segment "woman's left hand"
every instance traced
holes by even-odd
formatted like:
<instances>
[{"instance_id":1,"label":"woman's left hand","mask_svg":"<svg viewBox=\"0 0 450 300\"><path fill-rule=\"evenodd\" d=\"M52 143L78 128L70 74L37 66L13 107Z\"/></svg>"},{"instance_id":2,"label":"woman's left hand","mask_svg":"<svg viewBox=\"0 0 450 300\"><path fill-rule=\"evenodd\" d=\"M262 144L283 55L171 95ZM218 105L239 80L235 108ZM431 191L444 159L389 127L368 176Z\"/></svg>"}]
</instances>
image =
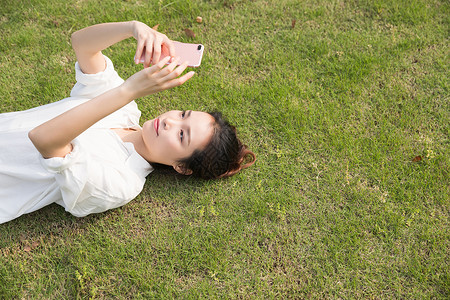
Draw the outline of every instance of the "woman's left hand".
<instances>
[{"instance_id":1,"label":"woman's left hand","mask_svg":"<svg viewBox=\"0 0 450 300\"><path fill-rule=\"evenodd\" d=\"M162 53L165 56L176 57L175 48L171 40L165 35L156 31L145 24L138 21L133 21L133 36L137 41L137 47L135 57L135 63L138 64L142 56L144 56L144 68L150 67L150 64L156 64L160 61Z\"/></svg>"},{"instance_id":2,"label":"woman's left hand","mask_svg":"<svg viewBox=\"0 0 450 300\"><path fill-rule=\"evenodd\" d=\"M169 62L170 57L165 57L156 64L150 67L136 73L126 80L121 86L122 90L125 94L125 98L135 99L159 92L165 90L181 85L193 76L195 72L191 71L183 75L182 74L187 66L187 61L177 67L177 65L179 58L175 59L169 64L166 67L165 64Z\"/></svg>"}]
</instances>

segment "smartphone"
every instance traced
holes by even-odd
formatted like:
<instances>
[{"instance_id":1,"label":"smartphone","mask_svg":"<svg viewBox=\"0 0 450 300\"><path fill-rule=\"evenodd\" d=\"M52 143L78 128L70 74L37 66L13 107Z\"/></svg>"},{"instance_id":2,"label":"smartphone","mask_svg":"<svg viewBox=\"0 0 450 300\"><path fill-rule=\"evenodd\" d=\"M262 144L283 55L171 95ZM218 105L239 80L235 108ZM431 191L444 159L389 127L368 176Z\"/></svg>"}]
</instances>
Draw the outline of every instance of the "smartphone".
<instances>
[{"instance_id":1,"label":"smartphone","mask_svg":"<svg viewBox=\"0 0 450 300\"><path fill-rule=\"evenodd\" d=\"M181 42L173 41L174 47L175 47L176 57L180 57L178 64L184 63L183 62L188 60L188 66L193 67L199 67L201 63L202 58L204 49L204 45L200 44L183 43ZM167 48L163 46L162 49L161 59L169 55ZM144 63L144 55L142 55L140 59L140 63Z\"/></svg>"}]
</instances>

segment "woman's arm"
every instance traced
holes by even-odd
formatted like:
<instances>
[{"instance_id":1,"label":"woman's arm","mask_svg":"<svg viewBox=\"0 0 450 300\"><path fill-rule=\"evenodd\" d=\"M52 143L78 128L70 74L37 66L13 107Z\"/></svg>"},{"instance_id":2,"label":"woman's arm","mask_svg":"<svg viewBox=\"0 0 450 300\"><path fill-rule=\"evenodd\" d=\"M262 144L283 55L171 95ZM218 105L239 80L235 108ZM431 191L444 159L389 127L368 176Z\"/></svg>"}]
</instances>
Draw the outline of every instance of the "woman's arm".
<instances>
[{"instance_id":1,"label":"woman's arm","mask_svg":"<svg viewBox=\"0 0 450 300\"><path fill-rule=\"evenodd\" d=\"M140 58L145 48L145 66L149 65L150 61L158 63L135 74L125 81L122 85L92 99L78 106L31 130L28 135L30 139L37 149L45 158L56 157L63 157L72 150L71 141L98 121L119 109L135 99L180 85L193 76L194 72L190 72L180 77L187 65L183 64L176 68L177 60L165 67L163 66L169 61L170 55L159 62L162 45L166 45L171 56L175 54L172 43L166 36L159 33L138 21L98 24L75 32L72 36L72 44L81 68L86 73L97 73L105 70L105 61L100 51L113 44L132 36L136 38L137 44L136 56Z\"/></svg>"},{"instance_id":2,"label":"woman's arm","mask_svg":"<svg viewBox=\"0 0 450 300\"><path fill-rule=\"evenodd\" d=\"M141 55L145 54L144 67L148 67L152 61L154 64L159 62L163 46L167 48L170 56L175 56L175 51L172 42L164 35L152 29L145 24L137 21L128 21L130 22L107 23L94 25L80 30L72 34L72 46L76 54L81 70L85 73L90 74L94 74L105 70L105 61L102 55L101 51L118 42L133 36L137 41L137 47L136 52L137 64Z\"/></svg>"},{"instance_id":3,"label":"woman's arm","mask_svg":"<svg viewBox=\"0 0 450 300\"><path fill-rule=\"evenodd\" d=\"M72 150L71 141L91 126L101 119L112 113L137 98L171 88L182 84L193 76L195 72L190 72L179 77L187 66L186 62L176 68L177 59L164 68L164 65L171 59L167 56L157 64L143 70L135 74L128 79L121 85L54 118L31 130L28 135L30 139L44 158L57 157L63 157Z\"/></svg>"}]
</instances>

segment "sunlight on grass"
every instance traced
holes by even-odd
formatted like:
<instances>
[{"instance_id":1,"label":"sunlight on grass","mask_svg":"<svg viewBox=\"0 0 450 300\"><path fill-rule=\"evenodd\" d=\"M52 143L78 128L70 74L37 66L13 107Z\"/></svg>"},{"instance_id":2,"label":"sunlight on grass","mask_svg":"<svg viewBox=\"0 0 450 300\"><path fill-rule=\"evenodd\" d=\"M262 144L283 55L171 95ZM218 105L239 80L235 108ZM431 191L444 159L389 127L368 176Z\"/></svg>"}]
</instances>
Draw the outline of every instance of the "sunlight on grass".
<instances>
[{"instance_id":1,"label":"sunlight on grass","mask_svg":"<svg viewBox=\"0 0 450 300\"><path fill-rule=\"evenodd\" d=\"M67 214L55 204L0 226L0 298L313 298L449 298L449 160L448 1L394 0L247 1L243 0L203 1L85 1L4 1L0 6L0 112L28 109L67 97L74 82L75 56L70 46L70 33L96 23L137 19L151 25L160 24L159 29L172 39L205 44L206 53L192 80L183 86L137 101L145 120L170 109L220 110L235 125L242 139L258 156L255 165L230 179L206 182L162 172L151 174L141 195L126 206L109 212L78 219ZM133 64L134 41L130 39L103 51L112 59L119 74L126 79L140 68ZM184 31L187 27L197 33L195 38L186 37ZM204 18L202 24L195 21L197 16Z\"/></svg>"}]
</instances>

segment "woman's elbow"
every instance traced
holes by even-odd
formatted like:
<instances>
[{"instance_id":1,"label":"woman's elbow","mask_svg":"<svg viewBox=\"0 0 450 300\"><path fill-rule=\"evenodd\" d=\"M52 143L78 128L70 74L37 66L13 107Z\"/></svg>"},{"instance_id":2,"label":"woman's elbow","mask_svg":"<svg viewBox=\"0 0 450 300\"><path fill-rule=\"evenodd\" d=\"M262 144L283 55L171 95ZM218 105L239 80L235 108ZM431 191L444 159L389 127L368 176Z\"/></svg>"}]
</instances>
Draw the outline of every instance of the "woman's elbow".
<instances>
[{"instance_id":1,"label":"woman's elbow","mask_svg":"<svg viewBox=\"0 0 450 300\"><path fill-rule=\"evenodd\" d=\"M80 45L78 35L79 37L78 31L77 31L71 34L71 42L72 48L76 51L79 46Z\"/></svg>"},{"instance_id":2,"label":"woman's elbow","mask_svg":"<svg viewBox=\"0 0 450 300\"><path fill-rule=\"evenodd\" d=\"M48 143L46 140L45 136L43 136L39 130L39 128L34 128L28 132L28 137L37 150L41 153L43 157L48 157L49 155L48 147Z\"/></svg>"},{"instance_id":3,"label":"woman's elbow","mask_svg":"<svg viewBox=\"0 0 450 300\"><path fill-rule=\"evenodd\" d=\"M38 134L36 127L28 132L28 137L35 147L40 151L39 149L40 149L42 144L42 140L40 138L39 132Z\"/></svg>"},{"instance_id":4,"label":"woman's elbow","mask_svg":"<svg viewBox=\"0 0 450 300\"><path fill-rule=\"evenodd\" d=\"M28 132L28 136L30 140L38 151L44 158L59 157L63 157L72 151L73 149L72 143L65 144L57 143L51 136L47 134L38 127L37 127Z\"/></svg>"}]
</instances>

